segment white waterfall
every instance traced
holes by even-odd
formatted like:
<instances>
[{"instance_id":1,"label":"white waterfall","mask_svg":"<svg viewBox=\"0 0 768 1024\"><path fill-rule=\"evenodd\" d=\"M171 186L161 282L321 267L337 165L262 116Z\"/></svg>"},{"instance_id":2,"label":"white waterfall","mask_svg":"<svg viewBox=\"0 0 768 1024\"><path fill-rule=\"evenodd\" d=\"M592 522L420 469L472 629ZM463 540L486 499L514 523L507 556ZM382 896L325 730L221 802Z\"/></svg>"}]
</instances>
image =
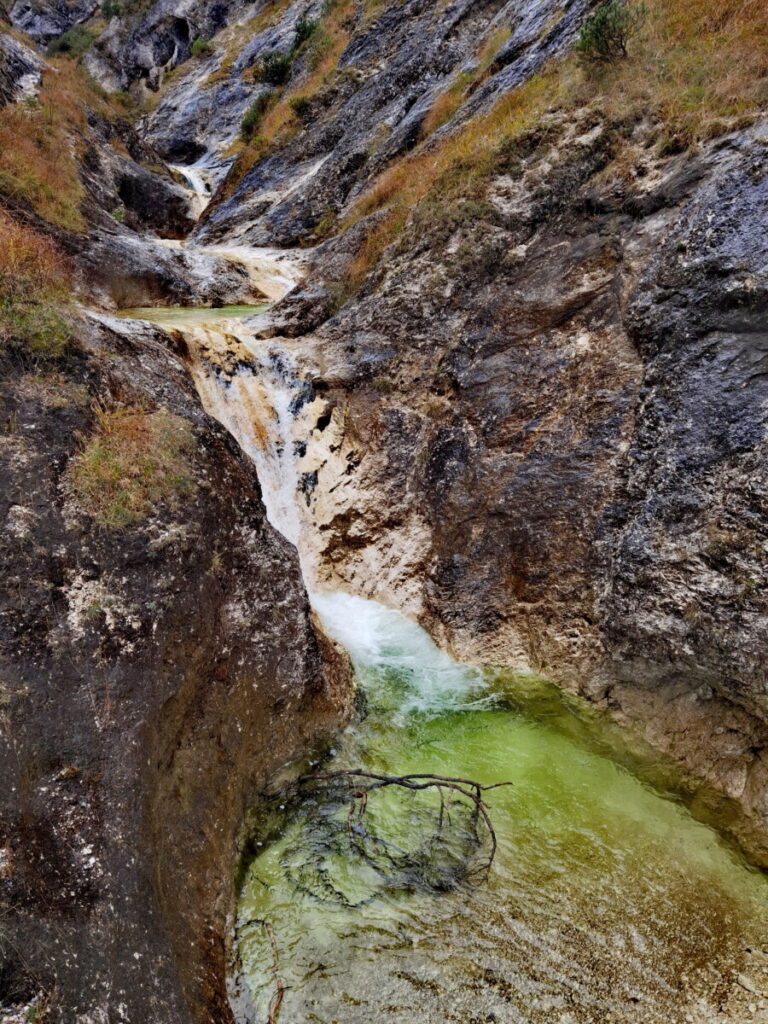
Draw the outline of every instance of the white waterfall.
<instances>
[{"instance_id":1,"label":"white waterfall","mask_svg":"<svg viewBox=\"0 0 768 1024\"><path fill-rule=\"evenodd\" d=\"M167 164L170 168L178 173L185 179L187 190L190 194L190 198L194 216L198 219L209 203L212 197L211 183L204 167L200 161L194 164L184 165Z\"/></svg>"}]
</instances>

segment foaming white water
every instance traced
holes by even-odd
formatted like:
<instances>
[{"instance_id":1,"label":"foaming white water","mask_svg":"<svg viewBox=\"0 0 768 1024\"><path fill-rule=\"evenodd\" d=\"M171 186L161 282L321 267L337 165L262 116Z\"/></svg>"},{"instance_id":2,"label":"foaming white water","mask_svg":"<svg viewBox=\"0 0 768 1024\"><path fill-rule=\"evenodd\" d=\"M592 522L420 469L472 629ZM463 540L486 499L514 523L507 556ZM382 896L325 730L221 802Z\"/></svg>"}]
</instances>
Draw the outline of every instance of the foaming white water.
<instances>
[{"instance_id":1,"label":"foaming white water","mask_svg":"<svg viewBox=\"0 0 768 1024\"><path fill-rule=\"evenodd\" d=\"M186 180L187 188L191 195L191 201L195 217L199 218L212 199L211 185L202 162L188 165L179 165L169 164L168 166L180 174Z\"/></svg>"},{"instance_id":2,"label":"foaming white water","mask_svg":"<svg viewBox=\"0 0 768 1024\"><path fill-rule=\"evenodd\" d=\"M487 684L483 671L475 667L459 664L436 646L425 630L399 612L374 601L341 592L310 592L310 599L327 633L348 650L357 671L375 691L377 681L371 678L371 673L389 673L395 677L401 690L400 710L433 713L479 706L489 700L484 694Z\"/></svg>"},{"instance_id":3,"label":"foaming white water","mask_svg":"<svg viewBox=\"0 0 768 1024\"><path fill-rule=\"evenodd\" d=\"M248 271L252 284L270 300L278 300L294 288L304 278L309 257L309 250L295 251L283 251L265 247L226 244L200 247L200 251L223 257L244 266Z\"/></svg>"}]
</instances>

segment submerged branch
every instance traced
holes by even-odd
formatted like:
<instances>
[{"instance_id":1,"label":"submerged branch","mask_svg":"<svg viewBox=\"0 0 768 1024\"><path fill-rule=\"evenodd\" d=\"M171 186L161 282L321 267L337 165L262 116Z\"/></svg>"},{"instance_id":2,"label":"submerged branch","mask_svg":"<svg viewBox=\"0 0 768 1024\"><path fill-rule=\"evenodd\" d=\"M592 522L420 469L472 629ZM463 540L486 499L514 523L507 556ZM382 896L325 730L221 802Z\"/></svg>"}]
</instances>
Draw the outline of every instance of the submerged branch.
<instances>
[{"instance_id":1,"label":"submerged branch","mask_svg":"<svg viewBox=\"0 0 768 1024\"><path fill-rule=\"evenodd\" d=\"M473 824L478 847L482 841L477 833L477 820L482 819L490 841L490 848L486 861L467 874L489 871L498 847L496 834L487 805L482 796L487 791L512 784L508 782L484 785L470 779L443 776L430 773L417 773L402 775L389 775L361 769L348 769L332 772L303 775L280 791L282 795L310 785L339 783L347 780L354 786L347 817L347 829L352 847L367 860L376 866L372 859L365 851L364 840L371 840L386 853L386 848L393 846L380 837L368 835L364 822L370 793L386 787L397 787L412 791L436 790L441 798L438 818L437 837L442 835L446 806L445 800L446 794L454 793L470 803L473 809Z\"/></svg>"}]
</instances>

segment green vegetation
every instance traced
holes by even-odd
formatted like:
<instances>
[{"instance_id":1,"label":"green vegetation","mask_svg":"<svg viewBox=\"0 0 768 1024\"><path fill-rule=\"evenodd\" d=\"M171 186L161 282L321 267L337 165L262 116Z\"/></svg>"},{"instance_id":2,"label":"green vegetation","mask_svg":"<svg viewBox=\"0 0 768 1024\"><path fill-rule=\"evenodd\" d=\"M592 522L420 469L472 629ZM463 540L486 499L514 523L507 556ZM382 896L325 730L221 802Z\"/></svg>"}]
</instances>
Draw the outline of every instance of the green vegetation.
<instances>
[{"instance_id":1,"label":"green vegetation","mask_svg":"<svg viewBox=\"0 0 768 1024\"><path fill-rule=\"evenodd\" d=\"M259 127L267 111L270 107L274 100L274 94L269 91L265 91L257 96L242 119L240 131L241 139L245 142L251 141Z\"/></svg>"},{"instance_id":2,"label":"green vegetation","mask_svg":"<svg viewBox=\"0 0 768 1024\"><path fill-rule=\"evenodd\" d=\"M210 54L213 50L211 42L203 37L197 37L193 42L191 46L191 56L194 58L200 58Z\"/></svg>"},{"instance_id":3,"label":"green vegetation","mask_svg":"<svg viewBox=\"0 0 768 1024\"><path fill-rule=\"evenodd\" d=\"M122 10L122 5L116 0L104 0L101 5L101 13L104 18L108 20L121 14Z\"/></svg>"},{"instance_id":4,"label":"green vegetation","mask_svg":"<svg viewBox=\"0 0 768 1024\"><path fill-rule=\"evenodd\" d=\"M46 52L48 56L66 56L72 58L79 58L89 49L96 37L95 32L80 25L74 25L62 35L51 41L48 45Z\"/></svg>"},{"instance_id":5,"label":"green vegetation","mask_svg":"<svg viewBox=\"0 0 768 1024\"><path fill-rule=\"evenodd\" d=\"M0 209L0 356L16 358L24 364L52 361L62 357L71 337L71 326L65 314L70 301L71 282L68 268L62 255L52 241L16 220Z\"/></svg>"},{"instance_id":6,"label":"green vegetation","mask_svg":"<svg viewBox=\"0 0 768 1024\"><path fill-rule=\"evenodd\" d=\"M302 47L305 42L309 40L316 31L318 27L318 22L302 16L297 23L295 33L293 48L294 54Z\"/></svg>"},{"instance_id":7,"label":"green vegetation","mask_svg":"<svg viewBox=\"0 0 768 1024\"><path fill-rule=\"evenodd\" d=\"M258 81L275 86L281 86L287 81L290 75L292 66L292 54L278 51L271 51L264 54L256 68L255 76Z\"/></svg>"},{"instance_id":8,"label":"green vegetation","mask_svg":"<svg viewBox=\"0 0 768 1024\"><path fill-rule=\"evenodd\" d=\"M96 430L85 440L81 451L71 462L70 478L74 493L84 510L103 526L115 529L123 528L144 517L160 502L174 503L194 490L189 459L194 447L194 438L191 426L185 419L165 411L147 412L138 407L110 412L98 409Z\"/></svg>"},{"instance_id":9,"label":"green vegetation","mask_svg":"<svg viewBox=\"0 0 768 1024\"><path fill-rule=\"evenodd\" d=\"M601 4L594 13L587 18L582 27L576 46L576 51L582 59L588 62L605 63L628 57L628 41L638 30L647 12L643 6L630 7L625 0L610 0Z\"/></svg>"}]
</instances>

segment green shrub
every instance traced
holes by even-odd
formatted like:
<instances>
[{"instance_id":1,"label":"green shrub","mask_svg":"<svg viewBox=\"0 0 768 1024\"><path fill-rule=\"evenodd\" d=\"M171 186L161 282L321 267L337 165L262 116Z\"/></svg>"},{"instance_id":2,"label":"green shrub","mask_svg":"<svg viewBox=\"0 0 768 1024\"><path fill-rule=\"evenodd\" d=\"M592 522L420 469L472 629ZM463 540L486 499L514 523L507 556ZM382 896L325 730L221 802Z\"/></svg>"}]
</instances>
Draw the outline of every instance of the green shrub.
<instances>
[{"instance_id":1,"label":"green shrub","mask_svg":"<svg viewBox=\"0 0 768 1024\"><path fill-rule=\"evenodd\" d=\"M273 100L273 94L267 91L259 94L248 109L243 118L241 123L240 134L242 139L246 142L252 139L255 133L262 121Z\"/></svg>"},{"instance_id":2,"label":"green shrub","mask_svg":"<svg viewBox=\"0 0 768 1024\"><path fill-rule=\"evenodd\" d=\"M297 96L290 99L289 102L291 108L298 118L303 119L311 112L311 101L309 97L305 96Z\"/></svg>"},{"instance_id":3,"label":"green shrub","mask_svg":"<svg viewBox=\"0 0 768 1024\"><path fill-rule=\"evenodd\" d=\"M607 0L591 15L585 21L576 44L577 53L585 61L595 63L609 63L628 56L627 48L629 39L638 29L646 14L645 6L630 7L626 0Z\"/></svg>"},{"instance_id":4,"label":"green shrub","mask_svg":"<svg viewBox=\"0 0 768 1024\"><path fill-rule=\"evenodd\" d=\"M48 56L58 56L63 55L75 58L82 56L90 47L96 37L96 33L79 25L75 25L59 37L49 43L46 51Z\"/></svg>"},{"instance_id":5,"label":"green shrub","mask_svg":"<svg viewBox=\"0 0 768 1024\"><path fill-rule=\"evenodd\" d=\"M101 14L106 19L110 19L121 14L122 8L120 3L115 0L104 0L101 5Z\"/></svg>"},{"instance_id":6,"label":"green shrub","mask_svg":"<svg viewBox=\"0 0 768 1024\"><path fill-rule=\"evenodd\" d=\"M191 54L193 58L200 58L210 53L213 49L211 44L208 40L198 36L193 42L191 46Z\"/></svg>"},{"instance_id":7,"label":"green shrub","mask_svg":"<svg viewBox=\"0 0 768 1024\"><path fill-rule=\"evenodd\" d=\"M318 27L318 22L302 16L297 23L295 33L293 48L294 52L298 51L303 44L314 34Z\"/></svg>"},{"instance_id":8,"label":"green shrub","mask_svg":"<svg viewBox=\"0 0 768 1024\"><path fill-rule=\"evenodd\" d=\"M272 51L264 54L256 70L256 76L259 81L276 86L284 85L290 75L292 63L292 55L276 51Z\"/></svg>"}]
</instances>

